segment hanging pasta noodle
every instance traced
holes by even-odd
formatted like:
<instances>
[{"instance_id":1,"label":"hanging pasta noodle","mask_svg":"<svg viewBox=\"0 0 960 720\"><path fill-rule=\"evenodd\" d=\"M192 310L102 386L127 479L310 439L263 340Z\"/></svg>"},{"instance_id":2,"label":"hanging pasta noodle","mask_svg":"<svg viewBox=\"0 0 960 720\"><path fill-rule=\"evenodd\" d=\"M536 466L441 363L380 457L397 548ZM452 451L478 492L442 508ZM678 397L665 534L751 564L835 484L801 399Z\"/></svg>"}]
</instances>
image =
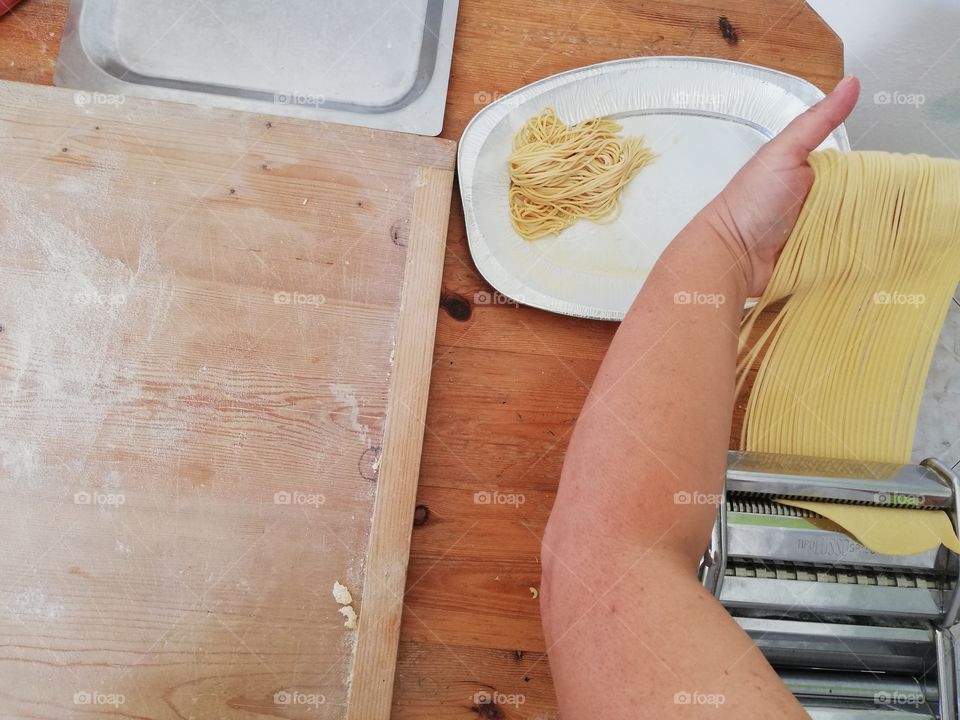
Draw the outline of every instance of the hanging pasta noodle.
<instances>
[{"instance_id":1,"label":"hanging pasta noodle","mask_svg":"<svg viewBox=\"0 0 960 720\"><path fill-rule=\"evenodd\" d=\"M741 447L750 451L908 463L927 371L953 294L960 279L960 161L873 152L843 153L828 151L809 156L816 179L761 300L745 315L740 334L741 351L763 310L778 301L784 304L772 324L742 356L738 365L738 388L742 386L751 367L760 358L742 426ZM885 522L873 507L852 510L862 529ZM931 545L939 544L933 533L924 532ZM869 545L864 531L859 539Z\"/></svg>"},{"instance_id":2,"label":"hanging pasta noodle","mask_svg":"<svg viewBox=\"0 0 960 720\"><path fill-rule=\"evenodd\" d=\"M786 300L774 323L739 361L739 382L762 351L763 355L747 404L741 444L747 450L908 463L926 374L951 298L960 278L960 162L923 156L867 152L845 153L830 151L810 155L815 181L762 298L745 316L740 339L742 349L759 315L771 303Z\"/></svg>"},{"instance_id":3,"label":"hanging pasta noodle","mask_svg":"<svg viewBox=\"0 0 960 720\"><path fill-rule=\"evenodd\" d=\"M540 115L530 118L515 136L509 163L510 186L509 193L510 216L513 226L522 237L529 240L560 232L581 218L610 221L617 216L622 189L639 171L655 159L655 155L645 146L642 138L622 138L617 135L623 128L610 118L593 118L568 127L551 108L547 108Z\"/></svg>"}]
</instances>

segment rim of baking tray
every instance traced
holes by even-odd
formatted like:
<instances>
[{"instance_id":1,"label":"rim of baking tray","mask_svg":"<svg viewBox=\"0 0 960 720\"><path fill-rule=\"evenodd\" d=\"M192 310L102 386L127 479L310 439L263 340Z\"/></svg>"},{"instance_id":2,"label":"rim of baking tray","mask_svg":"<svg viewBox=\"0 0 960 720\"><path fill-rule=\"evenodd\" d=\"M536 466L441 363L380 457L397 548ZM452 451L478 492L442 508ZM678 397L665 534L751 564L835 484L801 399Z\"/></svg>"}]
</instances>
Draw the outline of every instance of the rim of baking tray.
<instances>
[{"instance_id":1,"label":"rim of baking tray","mask_svg":"<svg viewBox=\"0 0 960 720\"><path fill-rule=\"evenodd\" d=\"M479 153L487 136L516 106L551 89L570 83L579 78L600 75L617 68L634 65L666 68L690 64L704 64L730 67L734 71L750 71L760 81L771 81L783 90L795 96L809 108L826 94L807 80L782 71L739 61L695 56L647 56L601 62L565 71L546 77L510 92L480 110L467 124L461 136L457 156L457 170L469 250L479 273L498 293L529 306L581 318L620 321L626 313L573 302L535 291L522 295L504 290L504 280L516 280L516 276L501 265L484 239L482 231L476 221L473 204L473 175ZM842 151L850 151L846 127L842 124L829 135ZM672 109L712 117L735 117L727 113L719 113L705 109L698 112L696 106ZM736 116L747 124L769 132L768 128L758 126L747 118ZM672 108L658 108L663 112L669 112Z\"/></svg>"}]
</instances>

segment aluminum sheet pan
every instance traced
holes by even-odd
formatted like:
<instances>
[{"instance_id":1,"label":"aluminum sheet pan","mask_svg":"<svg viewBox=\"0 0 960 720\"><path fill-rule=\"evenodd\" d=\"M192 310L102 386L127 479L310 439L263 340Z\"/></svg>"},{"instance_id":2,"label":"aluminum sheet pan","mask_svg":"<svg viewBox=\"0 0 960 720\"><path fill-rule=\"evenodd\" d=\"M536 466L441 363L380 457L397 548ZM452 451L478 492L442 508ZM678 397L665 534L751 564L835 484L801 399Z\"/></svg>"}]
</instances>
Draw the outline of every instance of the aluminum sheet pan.
<instances>
[{"instance_id":1,"label":"aluminum sheet pan","mask_svg":"<svg viewBox=\"0 0 960 720\"><path fill-rule=\"evenodd\" d=\"M214 3L179 0L134 3L129 0L72 0L54 79L57 85L88 91L77 102L120 102L119 97L131 95L330 121L433 136L441 132L459 0L404 0L398 3L383 3L378 0L288 0L282 3L242 0Z\"/></svg>"},{"instance_id":2,"label":"aluminum sheet pan","mask_svg":"<svg viewBox=\"0 0 960 720\"><path fill-rule=\"evenodd\" d=\"M480 111L466 127L458 152L458 172L470 251L481 274L497 291L517 302L568 315L609 320L622 319L661 252L682 227L717 194L754 152L824 94L809 82L781 72L737 62L689 57L646 57L602 63L548 77L509 94ZM558 235L529 241L517 235L510 222L508 208L508 161L513 137L527 119L552 106L566 123L575 123L591 117L613 115L623 126L625 135L642 135L659 158L634 178L623 191L620 216L612 223L578 222ZM845 129L841 126L820 147L850 150Z\"/></svg>"}]
</instances>

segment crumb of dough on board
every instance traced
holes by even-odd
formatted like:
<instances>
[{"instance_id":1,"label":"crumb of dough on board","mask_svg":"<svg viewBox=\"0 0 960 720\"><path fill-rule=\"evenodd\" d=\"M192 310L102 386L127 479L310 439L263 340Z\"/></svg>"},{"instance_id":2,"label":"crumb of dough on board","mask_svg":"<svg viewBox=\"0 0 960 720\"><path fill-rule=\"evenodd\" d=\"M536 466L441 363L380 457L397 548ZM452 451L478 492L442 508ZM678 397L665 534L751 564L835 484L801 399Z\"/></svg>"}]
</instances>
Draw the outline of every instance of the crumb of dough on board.
<instances>
[{"instance_id":1,"label":"crumb of dough on board","mask_svg":"<svg viewBox=\"0 0 960 720\"><path fill-rule=\"evenodd\" d=\"M535 587L529 587L530 594L531 592L532 599L538 599L539 595L539 590Z\"/></svg>"},{"instance_id":2,"label":"crumb of dough on board","mask_svg":"<svg viewBox=\"0 0 960 720\"><path fill-rule=\"evenodd\" d=\"M353 601L352 595L347 587L338 581L335 581L332 591L333 596L336 602L342 605L350 605Z\"/></svg>"},{"instance_id":3,"label":"crumb of dough on board","mask_svg":"<svg viewBox=\"0 0 960 720\"><path fill-rule=\"evenodd\" d=\"M352 606L347 605L340 608L339 611L345 618L344 627L348 629L355 630L357 627L356 620L357 622L357 615Z\"/></svg>"}]
</instances>

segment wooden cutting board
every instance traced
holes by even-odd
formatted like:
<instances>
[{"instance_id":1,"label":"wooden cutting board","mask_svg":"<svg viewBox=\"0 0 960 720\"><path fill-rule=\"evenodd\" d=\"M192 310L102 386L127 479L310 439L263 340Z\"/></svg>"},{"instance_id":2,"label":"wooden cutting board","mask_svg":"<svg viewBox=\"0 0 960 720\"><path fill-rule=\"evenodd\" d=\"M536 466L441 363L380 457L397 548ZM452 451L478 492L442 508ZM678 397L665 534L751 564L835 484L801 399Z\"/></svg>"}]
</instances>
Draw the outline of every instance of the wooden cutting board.
<instances>
[{"instance_id":1,"label":"wooden cutting board","mask_svg":"<svg viewBox=\"0 0 960 720\"><path fill-rule=\"evenodd\" d=\"M0 83L0 329L0 717L63 718L97 713L142 718L386 718L389 711L432 354L455 152L453 142L346 127L9 83ZM360 629L348 630L330 591L338 579L352 591Z\"/></svg>"}]
</instances>

